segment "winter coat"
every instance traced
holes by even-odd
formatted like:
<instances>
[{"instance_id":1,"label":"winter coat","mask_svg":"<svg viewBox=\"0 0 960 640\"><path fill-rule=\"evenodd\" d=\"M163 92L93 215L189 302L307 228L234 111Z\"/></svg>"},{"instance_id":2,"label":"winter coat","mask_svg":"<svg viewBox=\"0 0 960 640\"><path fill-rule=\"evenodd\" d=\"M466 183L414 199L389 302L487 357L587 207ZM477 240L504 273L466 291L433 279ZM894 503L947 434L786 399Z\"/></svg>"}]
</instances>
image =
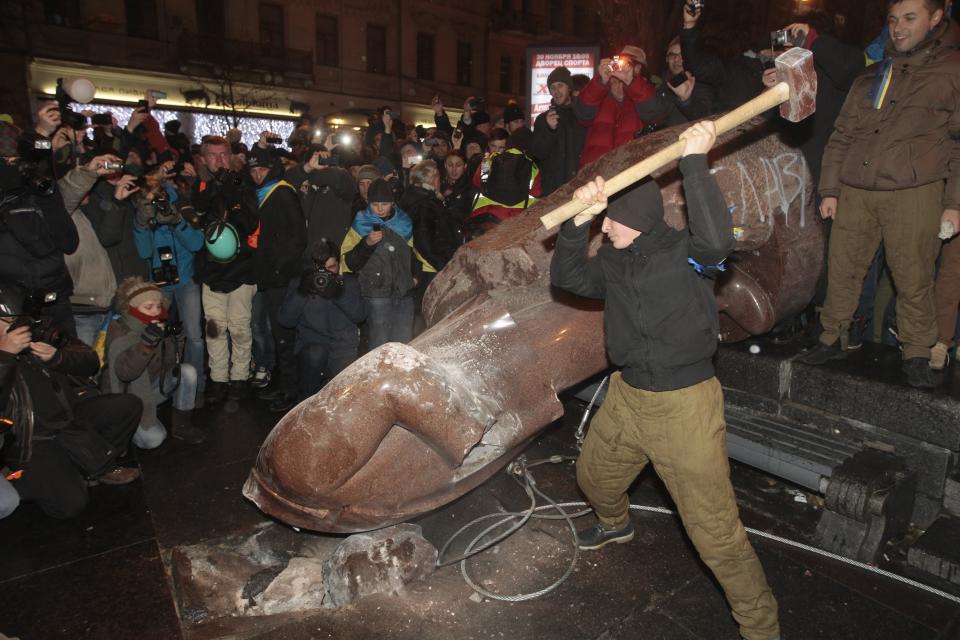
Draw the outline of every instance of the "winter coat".
<instances>
[{"instance_id":1,"label":"winter coat","mask_svg":"<svg viewBox=\"0 0 960 640\"><path fill-rule=\"evenodd\" d=\"M89 202L82 207L101 244L106 249L117 283L130 276L138 276L149 280L149 263L138 254L133 232L136 210L134 206L129 200L119 201L113 197L113 186L102 180L91 190Z\"/></svg>"},{"instance_id":2,"label":"winter coat","mask_svg":"<svg viewBox=\"0 0 960 640\"><path fill-rule=\"evenodd\" d=\"M587 129L577 119L572 104L565 106L556 106L552 104L550 108L556 111L560 120L555 130L550 129L546 121L547 113L540 113L534 123L533 138L530 151L541 170L543 195L547 196L574 177L580 168L579 163L586 139Z\"/></svg>"},{"instance_id":3,"label":"winter coat","mask_svg":"<svg viewBox=\"0 0 960 640\"><path fill-rule=\"evenodd\" d=\"M192 281L194 276L194 254L204 246L204 234L182 219L176 225L160 225L153 229L144 228L134 223L134 239L140 257L149 261L151 270L159 267L161 263L158 248L169 246L173 254L172 262L177 268L179 280L176 284L167 285L162 288L166 291L172 291Z\"/></svg>"},{"instance_id":4,"label":"winter coat","mask_svg":"<svg viewBox=\"0 0 960 640\"><path fill-rule=\"evenodd\" d=\"M72 337L68 337L67 344L59 348L50 363L43 363L32 357L23 357L0 351L0 414L14 422L15 447L18 452L17 461L22 464L30 460L31 444L34 438L49 438L70 427L72 420L71 404L88 393L86 389L80 388L72 382L69 376L87 377L95 375L99 369L99 359L91 347Z\"/></svg>"},{"instance_id":5,"label":"winter coat","mask_svg":"<svg viewBox=\"0 0 960 640\"><path fill-rule=\"evenodd\" d=\"M367 311L361 294L359 281L355 275L347 274L343 277L343 287L339 296L332 299L315 296L305 296L298 291L299 278L289 284L278 318L281 326L297 329L297 345L325 344L330 345L348 340L358 344L358 325L366 319Z\"/></svg>"},{"instance_id":6,"label":"winter coat","mask_svg":"<svg viewBox=\"0 0 960 640\"><path fill-rule=\"evenodd\" d=\"M259 202L258 212L260 224L256 242L254 273L256 283L261 290L285 287L298 275L302 256L307 245L306 226L297 191L288 183L281 180L272 185L266 184L257 189Z\"/></svg>"},{"instance_id":7,"label":"winter coat","mask_svg":"<svg viewBox=\"0 0 960 640\"><path fill-rule=\"evenodd\" d=\"M727 60L702 50L699 43L700 33L699 26L691 29L683 29L680 36L683 60L685 69L695 76L698 85L702 83L713 89L713 112L720 113L738 107L753 98L765 89L762 82L763 64L758 58L745 55L739 55Z\"/></svg>"},{"instance_id":8,"label":"winter coat","mask_svg":"<svg viewBox=\"0 0 960 640\"><path fill-rule=\"evenodd\" d=\"M561 227L551 265L551 281L553 285L580 296L605 300L604 320L607 352L611 362L623 368L623 379L633 387L650 391L668 391L687 387L712 377L714 370L712 359L718 346L719 323L712 280L699 275L687 260L692 258L703 265L716 265L722 262L735 248L731 216L715 180L709 173L705 154L685 157L680 163L688 212L688 229L676 231L660 220L651 232L640 235L627 249L617 249L605 243L593 257L587 258L590 224L575 225L570 220Z\"/></svg>"},{"instance_id":9,"label":"winter coat","mask_svg":"<svg viewBox=\"0 0 960 640\"><path fill-rule=\"evenodd\" d=\"M415 286L414 279L419 280L424 272L435 273L436 269L422 258L414 247L412 219L396 205L392 215L386 219L381 219L369 209L358 212L341 248L341 271L358 275L362 295L366 298L403 298L411 295ZM368 245L364 240L372 232L373 224L382 224L383 239L375 245Z\"/></svg>"},{"instance_id":10,"label":"winter coat","mask_svg":"<svg viewBox=\"0 0 960 640\"><path fill-rule=\"evenodd\" d=\"M462 242L462 237L457 222L445 208L434 191L417 186L409 186L399 201L399 207L410 216L413 224L413 244L424 259L438 271L442 270Z\"/></svg>"},{"instance_id":11,"label":"winter coat","mask_svg":"<svg viewBox=\"0 0 960 640\"><path fill-rule=\"evenodd\" d=\"M105 352L106 356L105 371L101 378L101 390L107 393L130 393L140 398L144 408L140 423L144 428L161 424L156 414L156 405L153 387L155 381L161 381L162 392L171 392L179 382L177 365L181 360L185 342L184 335L164 337L155 348L147 347L140 338L146 326L142 321L126 314L113 318L107 329Z\"/></svg>"},{"instance_id":12,"label":"winter coat","mask_svg":"<svg viewBox=\"0 0 960 640\"><path fill-rule=\"evenodd\" d=\"M106 250L101 244L94 228L82 209L76 209L72 214L72 219L77 229L79 240L78 249L72 254L65 256L65 261L74 284L74 292L70 299L73 307L85 307L88 311L103 312L110 308L116 290L117 282L109 256Z\"/></svg>"},{"instance_id":13,"label":"winter coat","mask_svg":"<svg viewBox=\"0 0 960 640\"><path fill-rule=\"evenodd\" d=\"M636 133L644 129L644 123L637 111L637 105L653 96L654 88L644 77L636 77L629 85L624 87L623 101L618 102L610 92L610 82L605 84L595 75L574 100L574 109L578 119L588 124L589 128L579 162L580 167L587 165L611 150L629 142L635 138Z\"/></svg>"},{"instance_id":14,"label":"winter coat","mask_svg":"<svg viewBox=\"0 0 960 640\"><path fill-rule=\"evenodd\" d=\"M942 23L914 50L902 53L895 51L889 41L886 46L887 59L869 67L857 78L848 94L824 154L819 190L822 197L838 197L842 185L876 191L900 190L924 185L946 179L943 208L960 208L960 67L960 26L951 21Z\"/></svg>"},{"instance_id":15,"label":"winter coat","mask_svg":"<svg viewBox=\"0 0 960 640\"><path fill-rule=\"evenodd\" d=\"M17 282L29 290L41 292L54 292L61 296L67 297L73 293L73 283L66 266L64 255L73 253L79 245L78 231L71 217L67 212L59 191L55 188L51 195L27 195L3 207L0 222L0 279L10 282Z\"/></svg>"},{"instance_id":16,"label":"winter coat","mask_svg":"<svg viewBox=\"0 0 960 640\"><path fill-rule=\"evenodd\" d=\"M288 170L285 179L298 189L307 226L307 246L311 246L321 238L325 238L333 243L339 248L350 227L353 217L352 205L357 193L356 183L348 171L339 167L330 167L306 173L301 165Z\"/></svg>"}]
</instances>

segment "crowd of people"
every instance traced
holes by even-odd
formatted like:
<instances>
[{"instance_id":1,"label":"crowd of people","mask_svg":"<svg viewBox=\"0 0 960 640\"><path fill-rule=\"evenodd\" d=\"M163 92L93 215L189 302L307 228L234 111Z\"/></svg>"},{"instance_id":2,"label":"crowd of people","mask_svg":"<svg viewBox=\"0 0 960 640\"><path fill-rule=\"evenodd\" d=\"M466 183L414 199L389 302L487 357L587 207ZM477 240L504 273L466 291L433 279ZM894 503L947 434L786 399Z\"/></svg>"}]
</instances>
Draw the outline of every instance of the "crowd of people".
<instances>
[{"instance_id":1,"label":"crowd of people","mask_svg":"<svg viewBox=\"0 0 960 640\"><path fill-rule=\"evenodd\" d=\"M632 44L600 62L592 79L559 67L548 76L551 106L530 124L515 103L493 118L482 96L468 99L455 126L437 97L434 127L408 126L387 106L372 113L359 145L347 145L342 136L306 114L286 141L267 131L248 148L235 129L194 141L183 134L179 122L154 119L150 91L127 123L71 111L64 100L39 99L33 123L0 122L0 418L4 471L0 484L0 517L11 512L21 500L37 502L49 514L64 518L84 509L89 482L124 483L137 478L137 469L115 465L124 450L158 448L169 437L200 445L207 436L191 417L198 407L217 408L255 395L278 415L315 393L362 353L390 341L409 342L423 327L419 312L425 290L461 246L563 186L583 167L609 151L657 128L698 120L742 103L776 82L772 47L759 47L726 59L701 46L699 4L686 4L681 28L664 53L664 77L651 76L643 48ZM833 225L822 299L822 335L806 360L816 364L843 357L858 346L864 274L888 267L896 286L896 325L909 384L933 387L953 347L960 286L960 248L945 242L938 276L935 268L942 242L960 230L960 87L958 27L939 0L891 1L888 27L866 52L833 36L834 20L819 14L785 27L788 42L813 50L819 85L816 116L790 129L819 188L819 210ZM169 400L173 407L168 425L158 417L157 406Z\"/></svg>"}]
</instances>

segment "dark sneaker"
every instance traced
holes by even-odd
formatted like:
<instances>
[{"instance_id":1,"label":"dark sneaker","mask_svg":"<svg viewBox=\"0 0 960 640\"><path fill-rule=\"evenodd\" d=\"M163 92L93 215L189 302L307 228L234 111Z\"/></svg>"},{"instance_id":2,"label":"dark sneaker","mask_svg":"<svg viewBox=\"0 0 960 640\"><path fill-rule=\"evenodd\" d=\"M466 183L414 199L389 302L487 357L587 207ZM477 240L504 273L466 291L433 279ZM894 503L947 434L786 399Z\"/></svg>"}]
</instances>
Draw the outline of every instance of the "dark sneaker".
<instances>
[{"instance_id":1,"label":"dark sneaker","mask_svg":"<svg viewBox=\"0 0 960 640\"><path fill-rule=\"evenodd\" d=\"M227 397L228 387L226 382L219 382L210 380L208 383L205 390L204 395L205 404L210 405L221 404Z\"/></svg>"},{"instance_id":2,"label":"dark sneaker","mask_svg":"<svg viewBox=\"0 0 960 640\"><path fill-rule=\"evenodd\" d=\"M284 391L275 385L260 391L257 397L261 400L272 401L277 399L285 395Z\"/></svg>"},{"instance_id":3,"label":"dark sneaker","mask_svg":"<svg viewBox=\"0 0 960 640\"><path fill-rule=\"evenodd\" d=\"M249 391L248 382L235 380L230 382L227 395L227 399L236 401L244 399L249 395Z\"/></svg>"},{"instance_id":4,"label":"dark sneaker","mask_svg":"<svg viewBox=\"0 0 960 640\"><path fill-rule=\"evenodd\" d=\"M625 543L631 541L634 537L636 531L631 520L623 528L615 530L606 529L602 524L598 524L590 528L577 532L578 547L582 550L596 550L612 543Z\"/></svg>"},{"instance_id":5,"label":"dark sneaker","mask_svg":"<svg viewBox=\"0 0 960 640\"><path fill-rule=\"evenodd\" d=\"M938 379L937 375L930 367L930 361L926 358L919 357L907 359L903 362L902 369L906 376L908 384L913 387L926 389L936 387L938 383Z\"/></svg>"},{"instance_id":6,"label":"dark sneaker","mask_svg":"<svg viewBox=\"0 0 960 640\"><path fill-rule=\"evenodd\" d=\"M838 341L832 345L828 346L818 341L816 345L797 359L800 362L812 365L821 365L829 361L842 360L848 356L848 353L842 350Z\"/></svg>"},{"instance_id":7,"label":"dark sneaker","mask_svg":"<svg viewBox=\"0 0 960 640\"><path fill-rule=\"evenodd\" d=\"M267 410L274 413L285 413L294 407L296 403L293 397L282 394L281 395L272 400Z\"/></svg>"},{"instance_id":8,"label":"dark sneaker","mask_svg":"<svg viewBox=\"0 0 960 640\"><path fill-rule=\"evenodd\" d=\"M265 367L259 366L251 374L249 381L250 386L256 389L263 389L269 385L271 378L271 371Z\"/></svg>"},{"instance_id":9,"label":"dark sneaker","mask_svg":"<svg viewBox=\"0 0 960 640\"><path fill-rule=\"evenodd\" d=\"M132 467L116 467L116 468L101 475L97 479L98 483L109 485L122 485L131 483L140 477L140 469Z\"/></svg>"}]
</instances>

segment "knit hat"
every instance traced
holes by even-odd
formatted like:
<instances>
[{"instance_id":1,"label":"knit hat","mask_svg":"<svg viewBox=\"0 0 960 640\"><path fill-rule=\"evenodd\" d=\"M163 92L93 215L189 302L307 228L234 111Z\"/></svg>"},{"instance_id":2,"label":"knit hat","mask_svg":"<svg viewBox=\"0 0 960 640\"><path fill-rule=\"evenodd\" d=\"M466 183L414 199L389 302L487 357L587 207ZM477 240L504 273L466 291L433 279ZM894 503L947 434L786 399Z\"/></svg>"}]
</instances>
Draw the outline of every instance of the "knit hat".
<instances>
[{"instance_id":1,"label":"knit hat","mask_svg":"<svg viewBox=\"0 0 960 640\"><path fill-rule=\"evenodd\" d=\"M367 201L370 203L381 203L386 202L391 203L395 203L395 197L394 190L388 182L382 179L378 178L370 185L368 192Z\"/></svg>"},{"instance_id":2,"label":"knit hat","mask_svg":"<svg viewBox=\"0 0 960 640\"><path fill-rule=\"evenodd\" d=\"M570 70L563 66L561 66L554 69L549 75L547 79L547 87L551 86L554 82L561 82L567 84L572 90L573 86L572 76Z\"/></svg>"},{"instance_id":3,"label":"knit hat","mask_svg":"<svg viewBox=\"0 0 960 640\"><path fill-rule=\"evenodd\" d=\"M659 187L655 181L648 179L643 181L628 191L623 192L609 201L606 215L610 219L642 233L649 233L657 223L663 220L664 212L662 196Z\"/></svg>"},{"instance_id":4,"label":"knit hat","mask_svg":"<svg viewBox=\"0 0 960 640\"><path fill-rule=\"evenodd\" d=\"M374 181L381 177L380 171L373 165L367 164L360 167L357 174L357 181L368 180Z\"/></svg>"},{"instance_id":5,"label":"knit hat","mask_svg":"<svg viewBox=\"0 0 960 640\"><path fill-rule=\"evenodd\" d=\"M117 287L115 308L122 313L131 307L135 308L147 302L152 300L160 303L164 303L164 296L160 288L151 282L148 282L137 276L135 277L129 277L122 281Z\"/></svg>"},{"instance_id":6,"label":"knit hat","mask_svg":"<svg viewBox=\"0 0 960 640\"><path fill-rule=\"evenodd\" d=\"M486 124L492 122L488 113L484 111L476 111L472 116L472 122L476 125Z\"/></svg>"},{"instance_id":7,"label":"knit hat","mask_svg":"<svg viewBox=\"0 0 960 640\"><path fill-rule=\"evenodd\" d=\"M524 115L522 110L517 104L509 104L503 112L503 118L505 124L516 120L524 120Z\"/></svg>"},{"instance_id":8,"label":"knit hat","mask_svg":"<svg viewBox=\"0 0 960 640\"><path fill-rule=\"evenodd\" d=\"M646 65L646 55L643 49L637 46L631 45L625 45L621 50L620 55L625 56L629 56L634 59L637 64Z\"/></svg>"},{"instance_id":9,"label":"knit hat","mask_svg":"<svg viewBox=\"0 0 960 640\"><path fill-rule=\"evenodd\" d=\"M181 122L178 120L170 120L165 122L164 127L165 132L175 133L179 133L181 129Z\"/></svg>"}]
</instances>

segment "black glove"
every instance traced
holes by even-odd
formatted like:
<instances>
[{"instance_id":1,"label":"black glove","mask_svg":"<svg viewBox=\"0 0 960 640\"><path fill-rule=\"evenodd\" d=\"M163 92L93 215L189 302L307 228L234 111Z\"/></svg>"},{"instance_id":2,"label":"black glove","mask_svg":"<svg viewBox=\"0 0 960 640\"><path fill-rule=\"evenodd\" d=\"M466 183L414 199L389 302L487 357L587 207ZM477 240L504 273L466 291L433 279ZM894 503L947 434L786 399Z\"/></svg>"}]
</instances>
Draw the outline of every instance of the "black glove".
<instances>
[{"instance_id":1,"label":"black glove","mask_svg":"<svg viewBox=\"0 0 960 640\"><path fill-rule=\"evenodd\" d=\"M165 332L157 323L149 323L144 329L140 337L145 346L152 349L156 347L162 340L164 338Z\"/></svg>"}]
</instances>

